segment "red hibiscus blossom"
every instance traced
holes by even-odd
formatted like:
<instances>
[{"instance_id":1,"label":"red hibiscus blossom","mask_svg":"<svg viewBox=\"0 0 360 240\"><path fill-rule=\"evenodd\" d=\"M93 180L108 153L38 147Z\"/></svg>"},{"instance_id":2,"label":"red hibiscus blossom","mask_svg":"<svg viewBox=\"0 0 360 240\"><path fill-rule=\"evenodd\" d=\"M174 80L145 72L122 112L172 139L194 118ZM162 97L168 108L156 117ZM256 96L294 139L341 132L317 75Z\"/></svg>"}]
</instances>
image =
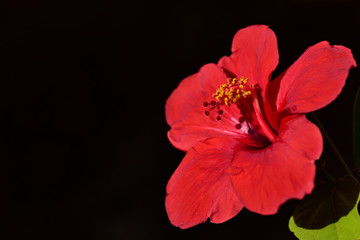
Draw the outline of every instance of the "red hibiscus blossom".
<instances>
[{"instance_id":1,"label":"red hibiscus blossom","mask_svg":"<svg viewBox=\"0 0 360 240\"><path fill-rule=\"evenodd\" d=\"M257 25L238 30L233 40L231 57L222 57L217 64L208 64L202 67L199 72L184 79L173 92L166 103L166 119L171 128L168 133L168 138L175 147L188 152L167 184L166 209L171 223L184 229L203 222L209 217L213 223L221 223L235 216L243 207L260 214L275 214L281 204L292 198L300 199L311 192L314 186L315 170L314 161L320 157L323 148L322 137L318 127L306 119L305 114L324 107L336 98L342 90L350 68L357 66L350 50L342 46L331 46L326 40L308 48L300 58L282 74L270 82L271 74L278 64L278 52L276 36L267 26Z\"/></svg>"}]
</instances>

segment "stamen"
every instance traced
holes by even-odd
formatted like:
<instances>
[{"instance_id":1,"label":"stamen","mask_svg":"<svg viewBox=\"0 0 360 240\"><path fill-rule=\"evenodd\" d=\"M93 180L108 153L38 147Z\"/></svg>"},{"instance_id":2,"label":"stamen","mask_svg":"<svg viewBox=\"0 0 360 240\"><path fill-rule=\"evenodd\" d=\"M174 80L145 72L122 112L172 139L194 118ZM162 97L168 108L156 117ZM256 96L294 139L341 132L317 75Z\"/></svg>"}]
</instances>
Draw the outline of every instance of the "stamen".
<instances>
[{"instance_id":1,"label":"stamen","mask_svg":"<svg viewBox=\"0 0 360 240\"><path fill-rule=\"evenodd\" d=\"M239 79L235 78L228 78L227 83L221 84L219 88L212 96L217 100L207 101L203 102L203 107L207 108L208 107L212 107L203 113L207 116L209 116L211 111L216 108L218 115L216 119L220 121L222 119L220 115L224 115L224 111L220 109L222 105L230 106L233 104L237 104L240 99L244 99L250 95L251 95L254 90L253 87L248 84L248 79L243 77Z\"/></svg>"},{"instance_id":2,"label":"stamen","mask_svg":"<svg viewBox=\"0 0 360 240\"><path fill-rule=\"evenodd\" d=\"M250 95L251 95L254 90L252 86L248 84L248 79L243 77L242 76L239 80L236 78L232 78L234 79L229 78L227 79L227 83L220 85L219 89L213 94L213 97L218 101L220 105L224 105L229 106L238 102L240 98L245 98ZM216 105L211 102L211 105Z\"/></svg>"},{"instance_id":3,"label":"stamen","mask_svg":"<svg viewBox=\"0 0 360 240\"><path fill-rule=\"evenodd\" d=\"M216 101L212 100L211 102L204 102L203 105L205 107L212 106L208 111L205 111L205 115L209 116L211 111L216 108L218 109L216 119L218 121L220 121L224 112L221 108L224 104L229 107L233 104L241 104L240 100L246 99L250 97L253 104L253 109L254 111L261 129L271 142L275 141L277 136L275 132L272 130L264 116L260 107L256 92L253 84L248 84L248 78L241 77L240 79L234 78L228 78L226 83L221 85L212 96L216 99ZM235 127L240 130L241 124L237 124Z\"/></svg>"}]
</instances>

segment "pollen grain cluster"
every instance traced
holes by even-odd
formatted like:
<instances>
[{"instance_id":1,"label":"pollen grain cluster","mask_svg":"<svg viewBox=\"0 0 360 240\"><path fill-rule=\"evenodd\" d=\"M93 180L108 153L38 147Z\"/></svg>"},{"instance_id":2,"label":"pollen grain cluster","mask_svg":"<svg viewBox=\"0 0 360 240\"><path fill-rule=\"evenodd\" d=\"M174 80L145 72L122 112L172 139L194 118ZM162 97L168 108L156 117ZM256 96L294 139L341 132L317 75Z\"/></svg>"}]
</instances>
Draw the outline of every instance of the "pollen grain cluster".
<instances>
[{"instance_id":1,"label":"pollen grain cluster","mask_svg":"<svg viewBox=\"0 0 360 240\"><path fill-rule=\"evenodd\" d=\"M244 99L251 95L253 90L253 85L248 84L248 78L241 77L240 79L234 78L227 78L227 83L221 84L220 86L212 96L212 97L216 99L209 102L204 102L202 106L209 109L204 112L205 116L209 116L212 110L217 109L217 115L216 120L220 121L224 112L221 108L222 105L230 106L232 104L236 104L240 99Z\"/></svg>"},{"instance_id":2,"label":"pollen grain cluster","mask_svg":"<svg viewBox=\"0 0 360 240\"><path fill-rule=\"evenodd\" d=\"M233 79L229 78L227 79L227 83L220 85L219 89L213 94L213 96L216 100L220 102L221 105L224 104L227 106L231 106L229 105L235 103L241 98L245 98L253 93L248 89L254 88L253 87L253 86L248 84L248 78L241 77L240 79L234 78Z\"/></svg>"}]
</instances>

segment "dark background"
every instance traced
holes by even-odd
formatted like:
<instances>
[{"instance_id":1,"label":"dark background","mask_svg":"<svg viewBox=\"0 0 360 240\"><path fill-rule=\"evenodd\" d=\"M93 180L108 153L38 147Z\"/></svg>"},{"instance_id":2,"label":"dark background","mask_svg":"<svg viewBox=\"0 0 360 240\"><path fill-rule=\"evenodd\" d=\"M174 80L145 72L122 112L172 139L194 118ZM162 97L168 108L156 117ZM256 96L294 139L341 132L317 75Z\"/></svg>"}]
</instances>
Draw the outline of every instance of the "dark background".
<instances>
[{"instance_id":1,"label":"dark background","mask_svg":"<svg viewBox=\"0 0 360 240\"><path fill-rule=\"evenodd\" d=\"M171 92L184 77L196 72L204 64L218 61L222 56L230 54L231 41L237 30L252 24L268 24L277 35L280 55L280 62L275 76L292 64L308 47L322 40L351 48L355 58L359 63L360 17L357 1L294 0L290 1L239 1L233 3L224 1L188 2L137 2L103 1L87 3L57 1L4 1L0 7L0 117L2 121L0 132L0 151L3 189L2 194L6 225L5 238L12 239L213 239L295 239L288 229L288 220L298 201L292 200L284 204L277 215L261 216L245 210L229 221L219 225L206 223L187 230L181 230L169 224L164 205L166 183L184 155L168 142L166 135L168 128L164 114L164 104ZM349 162L352 157L352 108L356 89L360 87L360 71L353 68L341 95L333 103L317 113L341 152ZM324 156L332 157L333 153L326 147Z\"/></svg>"}]
</instances>

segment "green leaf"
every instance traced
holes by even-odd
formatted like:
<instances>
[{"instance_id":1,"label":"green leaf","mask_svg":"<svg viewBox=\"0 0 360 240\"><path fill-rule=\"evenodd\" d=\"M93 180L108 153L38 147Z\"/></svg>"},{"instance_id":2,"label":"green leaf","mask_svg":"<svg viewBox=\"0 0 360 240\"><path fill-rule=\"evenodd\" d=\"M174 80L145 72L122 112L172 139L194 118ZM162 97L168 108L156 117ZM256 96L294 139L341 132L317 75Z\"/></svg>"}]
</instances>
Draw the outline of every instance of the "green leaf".
<instances>
[{"instance_id":1,"label":"green leaf","mask_svg":"<svg viewBox=\"0 0 360 240\"><path fill-rule=\"evenodd\" d=\"M346 176L339 179L330 184L323 185L315 189L313 193L305 198L300 203L295 210L293 216L290 218L289 225L290 230L301 240L324 240L356 240L360 239L360 216L357 208L360 198L360 188L359 184L355 178L351 176Z\"/></svg>"},{"instance_id":2,"label":"green leaf","mask_svg":"<svg viewBox=\"0 0 360 240\"><path fill-rule=\"evenodd\" d=\"M359 88L356 94L354 106L354 147L355 163L355 167L358 169L360 169L360 90Z\"/></svg>"}]
</instances>

